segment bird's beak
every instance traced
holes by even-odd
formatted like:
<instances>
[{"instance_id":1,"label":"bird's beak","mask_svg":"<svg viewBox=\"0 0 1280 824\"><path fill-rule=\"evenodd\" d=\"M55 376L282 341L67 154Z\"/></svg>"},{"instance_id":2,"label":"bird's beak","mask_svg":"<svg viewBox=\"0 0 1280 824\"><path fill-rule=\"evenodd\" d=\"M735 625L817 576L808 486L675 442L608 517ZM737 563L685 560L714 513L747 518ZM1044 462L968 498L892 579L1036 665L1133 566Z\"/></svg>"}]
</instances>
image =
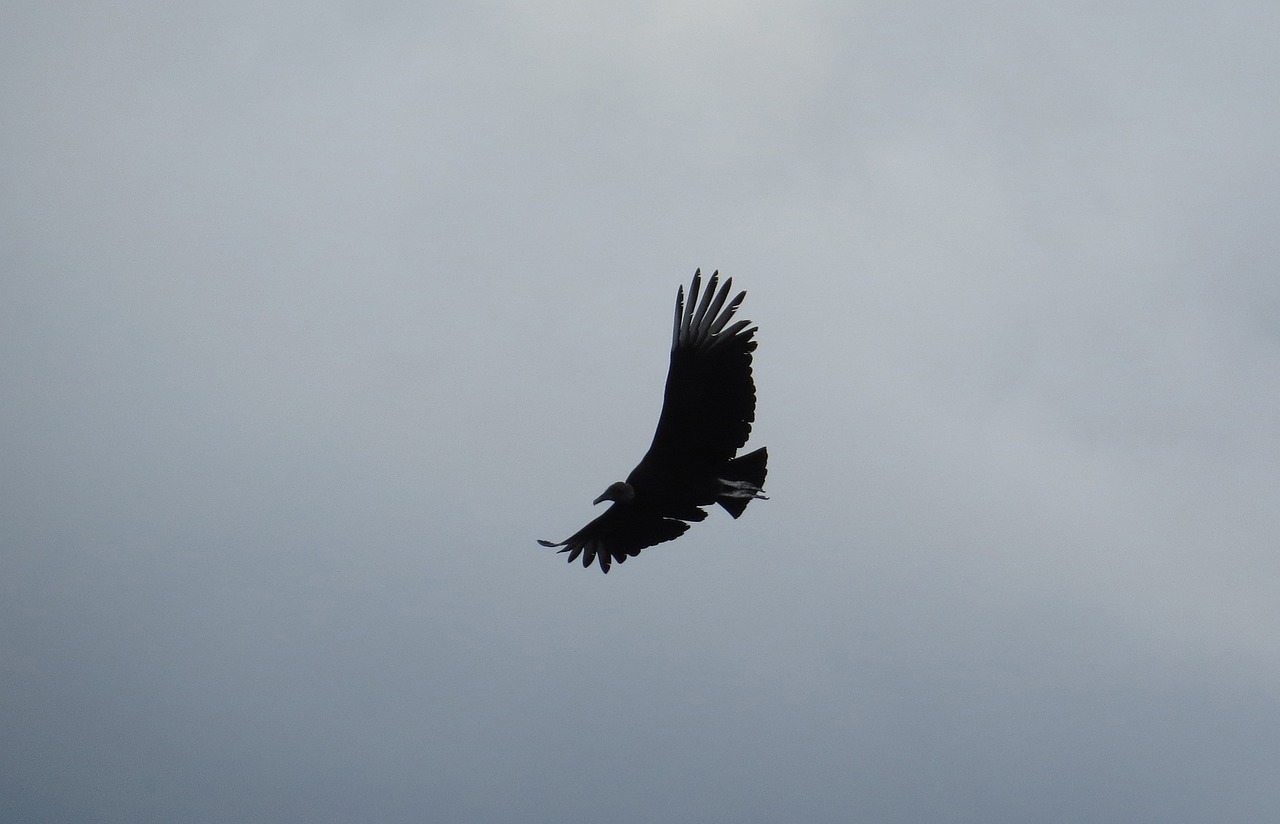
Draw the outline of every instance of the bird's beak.
<instances>
[{"instance_id":1,"label":"bird's beak","mask_svg":"<svg viewBox=\"0 0 1280 824\"><path fill-rule=\"evenodd\" d=\"M596 505L600 503L612 499L610 499L607 491L603 493L593 501L593 505Z\"/></svg>"}]
</instances>

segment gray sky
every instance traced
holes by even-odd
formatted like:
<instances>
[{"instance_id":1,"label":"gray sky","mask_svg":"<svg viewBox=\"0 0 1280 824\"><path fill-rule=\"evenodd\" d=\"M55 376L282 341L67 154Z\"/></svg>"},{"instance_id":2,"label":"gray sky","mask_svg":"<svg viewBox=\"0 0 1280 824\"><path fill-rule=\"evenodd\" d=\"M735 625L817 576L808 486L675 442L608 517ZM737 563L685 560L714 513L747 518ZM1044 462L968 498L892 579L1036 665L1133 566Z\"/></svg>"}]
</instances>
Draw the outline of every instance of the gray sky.
<instances>
[{"instance_id":1,"label":"gray sky","mask_svg":"<svg viewBox=\"0 0 1280 824\"><path fill-rule=\"evenodd\" d=\"M10 4L0 14L0 455L0 817L13 821L1272 822L1280 805L1280 445L1280 55L1280 12L1273 2L1091 3L713 2L387 3ZM769 494L735 523L721 513L604 577L533 544L564 537L592 516L591 499L640 459L658 415L674 291L699 266L733 275L759 328L757 444L770 447Z\"/></svg>"}]
</instances>

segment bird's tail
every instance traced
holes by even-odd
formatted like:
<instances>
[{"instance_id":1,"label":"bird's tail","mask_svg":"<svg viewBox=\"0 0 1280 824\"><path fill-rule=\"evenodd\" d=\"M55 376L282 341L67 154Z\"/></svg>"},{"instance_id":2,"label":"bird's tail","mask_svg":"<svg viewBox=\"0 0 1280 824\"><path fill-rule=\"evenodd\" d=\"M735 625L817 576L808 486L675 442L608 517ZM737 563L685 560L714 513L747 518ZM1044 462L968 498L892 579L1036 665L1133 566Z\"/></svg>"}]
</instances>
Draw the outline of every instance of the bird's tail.
<instances>
[{"instance_id":1,"label":"bird's tail","mask_svg":"<svg viewBox=\"0 0 1280 824\"><path fill-rule=\"evenodd\" d=\"M741 515L750 501L757 498L766 499L763 490L767 468L767 449L762 447L752 452L735 458L727 463L721 473L720 479L722 488L716 502L721 506L735 519Z\"/></svg>"}]
</instances>

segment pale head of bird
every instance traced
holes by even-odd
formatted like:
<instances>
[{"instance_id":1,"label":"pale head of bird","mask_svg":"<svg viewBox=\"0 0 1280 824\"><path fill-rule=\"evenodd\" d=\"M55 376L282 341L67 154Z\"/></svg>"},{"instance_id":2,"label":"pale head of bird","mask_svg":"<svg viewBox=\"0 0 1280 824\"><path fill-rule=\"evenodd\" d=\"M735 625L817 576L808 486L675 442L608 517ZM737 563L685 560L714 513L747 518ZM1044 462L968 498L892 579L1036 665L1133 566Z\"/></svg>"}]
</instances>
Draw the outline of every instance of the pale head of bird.
<instances>
[{"instance_id":1,"label":"pale head of bird","mask_svg":"<svg viewBox=\"0 0 1280 824\"><path fill-rule=\"evenodd\" d=\"M634 499L635 495L634 488L629 484L623 481L619 481L613 483L598 497L593 501L593 505L598 504L604 501L613 501L621 503L629 503Z\"/></svg>"}]
</instances>

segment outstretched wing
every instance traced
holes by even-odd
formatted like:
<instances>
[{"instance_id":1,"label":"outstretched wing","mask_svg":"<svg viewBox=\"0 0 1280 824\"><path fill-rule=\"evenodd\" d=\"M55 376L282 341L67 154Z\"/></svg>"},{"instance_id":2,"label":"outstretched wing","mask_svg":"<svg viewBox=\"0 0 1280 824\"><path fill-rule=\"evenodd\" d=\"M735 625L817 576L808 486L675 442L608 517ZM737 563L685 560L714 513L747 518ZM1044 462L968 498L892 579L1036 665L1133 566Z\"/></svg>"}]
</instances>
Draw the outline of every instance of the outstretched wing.
<instances>
[{"instance_id":1,"label":"outstretched wing","mask_svg":"<svg viewBox=\"0 0 1280 824\"><path fill-rule=\"evenodd\" d=\"M601 571L608 574L612 560L622 564L627 558L636 556L644 548L676 538L688 529L688 524L682 521L638 511L628 505L614 503L603 513L564 541L555 543L539 539L538 543L547 547L564 547L559 551L569 553L568 562L573 562L581 555L584 567L589 567L598 558Z\"/></svg>"},{"instance_id":2,"label":"outstretched wing","mask_svg":"<svg viewBox=\"0 0 1280 824\"><path fill-rule=\"evenodd\" d=\"M748 439L755 412L756 395L752 374L752 354L757 344L753 337L756 330L747 319L729 323L747 293L741 292L730 300L732 277L719 286L718 271L712 274L700 299L701 271L696 271L686 299L683 287L677 293L670 360L661 414L650 448L628 479L641 495L643 486L660 486L665 478L714 471L735 455Z\"/></svg>"}]
</instances>

